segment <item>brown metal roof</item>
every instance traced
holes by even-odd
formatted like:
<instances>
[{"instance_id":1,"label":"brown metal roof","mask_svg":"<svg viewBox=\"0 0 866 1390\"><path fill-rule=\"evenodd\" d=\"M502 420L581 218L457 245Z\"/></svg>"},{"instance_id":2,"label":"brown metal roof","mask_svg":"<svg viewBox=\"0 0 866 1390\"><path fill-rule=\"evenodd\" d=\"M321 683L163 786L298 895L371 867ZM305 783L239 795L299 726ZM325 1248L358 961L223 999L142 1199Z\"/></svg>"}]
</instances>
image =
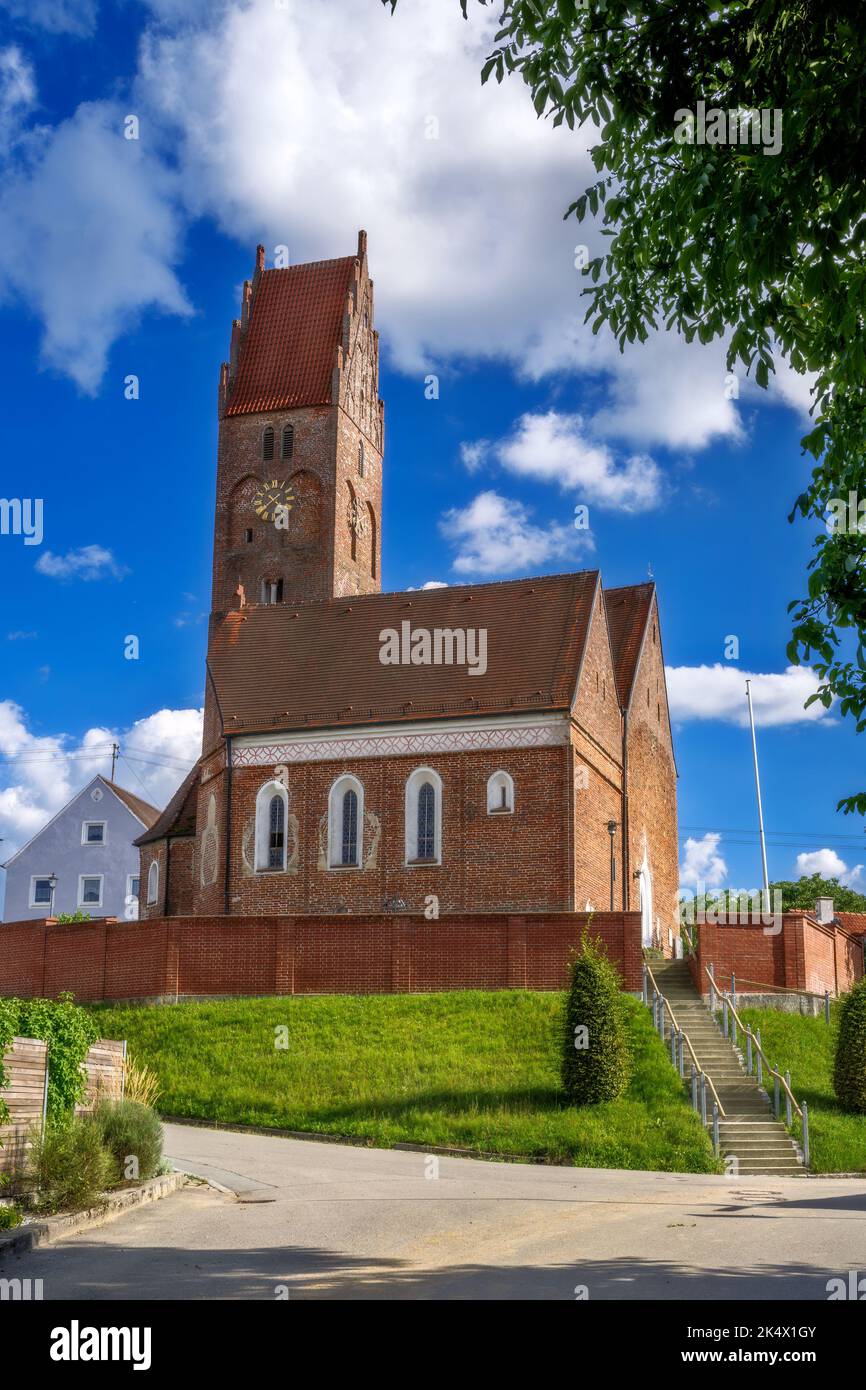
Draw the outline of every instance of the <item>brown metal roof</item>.
<instances>
[{"instance_id":1,"label":"brown metal roof","mask_svg":"<svg viewBox=\"0 0 866 1390\"><path fill-rule=\"evenodd\" d=\"M187 775L168 803L165 809L151 825L146 832L135 840L134 844L138 846L163 838L194 835L196 831L196 818L199 762L197 762Z\"/></svg>"},{"instance_id":2,"label":"brown metal roof","mask_svg":"<svg viewBox=\"0 0 866 1390\"><path fill-rule=\"evenodd\" d=\"M103 778L105 782L119 798L146 827L152 826L161 813L151 805L108 778Z\"/></svg>"},{"instance_id":3,"label":"brown metal roof","mask_svg":"<svg viewBox=\"0 0 866 1390\"><path fill-rule=\"evenodd\" d=\"M628 706L644 634L652 603L655 586L650 582L637 585L605 590L605 601L620 705L624 710Z\"/></svg>"},{"instance_id":4,"label":"brown metal roof","mask_svg":"<svg viewBox=\"0 0 866 1390\"><path fill-rule=\"evenodd\" d=\"M343 315L356 264L354 256L262 272L257 282L249 323L240 348L236 375L228 397L226 415L231 415L330 403L337 346L342 342Z\"/></svg>"},{"instance_id":5,"label":"brown metal roof","mask_svg":"<svg viewBox=\"0 0 866 1390\"><path fill-rule=\"evenodd\" d=\"M599 577L595 570L578 573L477 585L360 596L300 604L252 605L225 615L212 634L209 661L227 732L333 726L457 717L478 713L513 713L570 708ZM384 665L380 660L380 633L388 628L401 632L404 621L417 628L487 630L487 670L471 676L466 665Z\"/></svg>"}]
</instances>

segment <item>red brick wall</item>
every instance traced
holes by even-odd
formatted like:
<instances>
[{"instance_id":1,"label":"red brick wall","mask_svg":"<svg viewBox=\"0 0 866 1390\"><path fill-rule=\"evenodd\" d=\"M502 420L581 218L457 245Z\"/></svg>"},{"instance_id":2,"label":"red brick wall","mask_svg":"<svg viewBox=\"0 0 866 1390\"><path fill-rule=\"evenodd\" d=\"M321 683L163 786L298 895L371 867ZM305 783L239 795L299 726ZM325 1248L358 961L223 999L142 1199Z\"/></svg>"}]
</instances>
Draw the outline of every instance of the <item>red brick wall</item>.
<instances>
[{"instance_id":1,"label":"red brick wall","mask_svg":"<svg viewBox=\"0 0 866 1390\"><path fill-rule=\"evenodd\" d=\"M423 911L427 895L438 895L440 913L524 910L570 910L573 901L567 828L570 802L569 751L566 746L297 764L288 770L287 871L264 874L254 872L255 803L259 788L273 776L273 768L235 768L232 773L231 872L229 903L232 915L325 913L342 904L353 913L381 912L386 899L401 898L411 911ZM191 912L205 916L220 916L224 908L224 857L226 778L222 772L201 786L198 803L198 830L191 874L194 885ZM431 766L443 782L442 865L409 868L405 863L405 783L417 766ZM363 868L337 869L322 866L328 795L335 780L347 771L360 778L364 789ZM596 908L607 908L607 834L600 822L598 801L583 793L579 808L580 851L589 859L591 847L603 840L597 857L601 870L591 883L580 878L576 905L582 909L588 896ZM487 780L500 768L511 775L516 790L514 815L490 815L487 810ZM176 872L172 861L170 913L184 914L175 904ZM203 839L209 821L214 827L207 856ZM141 915L151 917L165 915L146 908ZM148 858L142 850L142 874Z\"/></svg>"},{"instance_id":2,"label":"red brick wall","mask_svg":"<svg viewBox=\"0 0 866 1390\"><path fill-rule=\"evenodd\" d=\"M738 992L759 992L755 986L766 985L821 994L828 990L834 995L848 990L863 974L863 950L860 939L838 926L824 926L800 913L784 913L782 919L782 930L775 934L759 925L734 925L700 924L698 954L692 965L692 976L704 994L710 990L704 967L712 963L716 981L721 989L730 989L732 970L736 976Z\"/></svg>"},{"instance_id":3,"label":"red brick wall","mask_svg":"<svg viewBox=\"0 0 866 1390\"><path fill-rule=\"evenodd\" d=\"M633 874L642 867L645 849L653 886L653 919L657 918L663 949L668 950L668 930L679 935L678 884L678 844L676 772L668 713L663 662L658 626L657 606L654 599L640 661L635 676L627 726L629 854L627 907L638 911L640 903L639 884Z\"/></svg>"},{"instance_id":4,"label":"red brick wall","mask_svg":"<svg viewBox=\"0 0 866 1390\"><path fill-rule=\"evenodd\" d=\"M559 989L565 985L569 953L587 928L586 914L473 914L428 921L421 916L377 915L337 917L182 918L134 923L101 922L66 926L26 923L0 924L0 995L53 996L69 988L84 1003L106 998L152 998L166 995L420 992L475 988ZM638 991L642 983L639 915L599 912L592 917L591 933L602 938L627 990ZM42 969L43 941L46 945L46 971Z\"/></svg>"}]
</instances>

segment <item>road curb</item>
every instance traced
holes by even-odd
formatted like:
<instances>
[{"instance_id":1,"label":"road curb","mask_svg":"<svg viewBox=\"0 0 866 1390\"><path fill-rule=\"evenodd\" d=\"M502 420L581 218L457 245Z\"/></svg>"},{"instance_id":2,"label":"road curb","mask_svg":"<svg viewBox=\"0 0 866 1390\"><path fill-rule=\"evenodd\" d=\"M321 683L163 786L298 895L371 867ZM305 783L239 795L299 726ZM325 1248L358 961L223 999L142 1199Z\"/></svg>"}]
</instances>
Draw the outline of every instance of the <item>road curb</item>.
<instances>
[{"instance_id":1,"label":"road curb","mask_svg":"<svg viewBox=\"0 0 866 1390\"><path fill-rule=\"evenodd\" d=\"M26 1224L0 1236L0 1264L9 1255L21 1255L41 1246L47 1245L65 1237L104 1225L130 1209L159 1200L177 1190L186 1183L186 1173L175 1171L146 1181L133 1188L110 1194L104 1207L91 1208L74 1214L52 1217Z\"/></svg>"}]
</instances>

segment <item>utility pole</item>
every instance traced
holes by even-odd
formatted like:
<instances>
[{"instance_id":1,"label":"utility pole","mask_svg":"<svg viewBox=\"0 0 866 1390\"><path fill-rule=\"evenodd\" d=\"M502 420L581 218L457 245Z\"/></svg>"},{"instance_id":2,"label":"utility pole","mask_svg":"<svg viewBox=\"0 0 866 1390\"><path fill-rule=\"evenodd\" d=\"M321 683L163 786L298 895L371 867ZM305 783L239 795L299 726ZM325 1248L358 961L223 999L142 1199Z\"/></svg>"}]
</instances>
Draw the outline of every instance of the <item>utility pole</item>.
<instances>
[{"instance_id":1,"label":"utility pole","mask_svg":"<svg viewBox=\"0 0 866 1390\"><path fill-rule=\"evenodd\" d=\"M763 875L764 893L764 912L769 913L771 909L769 884L760 782L754 718L750 686L750 680L746 679L746 688L753 753L759 824L759 833Z\"/></svg>"},{"instance_id":2,"label":"utility pole","mask_svg":"<svg viewBox=\"0 0 866 1390\"><path fill-rule=\"evenodd\" d=\"M112 745L112 754L111 781L114 782L116 761L119 754L119 745L115 741Z\"/></svg>"}]
</instances>

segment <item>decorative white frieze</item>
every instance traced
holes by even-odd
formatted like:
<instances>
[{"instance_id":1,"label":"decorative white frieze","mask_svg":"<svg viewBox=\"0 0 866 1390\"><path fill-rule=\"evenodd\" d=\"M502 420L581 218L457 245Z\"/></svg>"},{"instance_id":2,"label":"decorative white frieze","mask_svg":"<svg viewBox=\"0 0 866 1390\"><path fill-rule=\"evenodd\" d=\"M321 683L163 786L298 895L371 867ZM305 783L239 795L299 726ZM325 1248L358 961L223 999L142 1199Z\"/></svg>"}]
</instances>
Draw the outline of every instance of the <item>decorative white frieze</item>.
<instances>
[{"instance_id":1,"label":"decorative white frieze","mask_svg":"<svg viewBox=\"0 0 866 1390\"><path fill-rule=\"evenodd\" d=\"M318 739L307 735L270 742L234 743L232 761L235 767L255 767L308 762L453 753L481 750L502 750L566 745L568 741L568 726L565 720L471 728L431 729L420 731L369 732Z\"/></svg>"}]
</instances>

